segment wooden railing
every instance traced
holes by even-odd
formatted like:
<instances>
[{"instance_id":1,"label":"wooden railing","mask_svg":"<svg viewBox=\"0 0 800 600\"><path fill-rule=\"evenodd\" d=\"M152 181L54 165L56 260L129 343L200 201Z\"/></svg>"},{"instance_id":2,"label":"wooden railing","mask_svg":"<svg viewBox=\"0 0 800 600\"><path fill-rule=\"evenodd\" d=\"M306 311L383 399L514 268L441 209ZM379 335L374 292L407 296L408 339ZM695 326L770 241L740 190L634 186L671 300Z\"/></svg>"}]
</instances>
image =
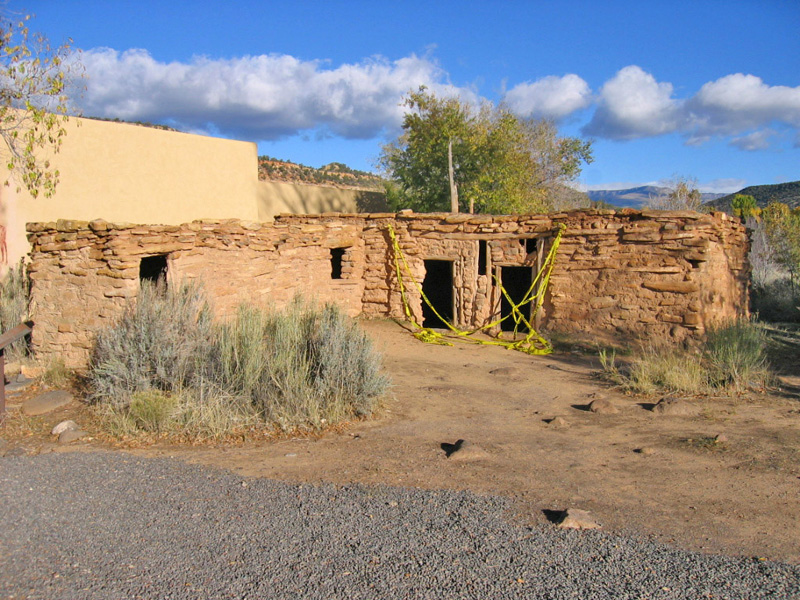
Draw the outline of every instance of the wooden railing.
<instances>
[{"instance_id":1,"label":"wooden railing","mask_svg":"<svg viewBox=\"0 0 800 600\"><path fill-rule=\"evenodd\" d=\"M19 339L32 333L33 321L29 321L13 328L0 336L0 419L5 415L5 355L5 348Z\"/></svg>"}]
</instances>

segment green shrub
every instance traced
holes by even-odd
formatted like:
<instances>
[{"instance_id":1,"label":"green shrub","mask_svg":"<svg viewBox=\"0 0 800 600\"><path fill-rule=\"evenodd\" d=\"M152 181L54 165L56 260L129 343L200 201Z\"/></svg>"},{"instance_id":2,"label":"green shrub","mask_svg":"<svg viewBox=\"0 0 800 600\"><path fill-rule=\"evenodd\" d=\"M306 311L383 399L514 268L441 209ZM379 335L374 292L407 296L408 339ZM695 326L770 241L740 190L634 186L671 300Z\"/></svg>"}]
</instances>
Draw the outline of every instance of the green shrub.
<instances>
[{"instance_id":1,"label":"green shrub","mask_svg":"<svg viewBox=\"0 0 800 600\"><path fill-rule=\"evenodd\" d=\"M720 387L730 386L737 390L764 387L769 379L769 370L767 364L767 349L768 337L764 327L746 318L740 318L708 329L705 347L711 379Z\"/></svg>"},{"instance_id":2,"label":"green shrub","mask_svg":"<svg viewBox=\"0 0 800 600\"><path fill-rule=\"evenodd\" d=\"M211 334L211 311L202 291L197 285L186 285L165 290L163 284L154 285L143 281L138 298L127 306L124 313L115 325L98 333L90 362L89 381L93 391L92 399L96 401L128 404L133 393L151 390L179 391L190 383L196 370L196 363L203 360Z\"/></svg>"},{"instance_id":3,"label":"green shrub","mask_svg":"<svg viewBox=\"0 0 800 600\"><path fill-rule=\"evenodd\" d=\"M247 398L261 413L266 421L288 428L304 424L315 426L371 414L379 397L388 389L388 380L381 372L380 358L365 333L334 305L326 305L320 309L297 298L283 311L267 311L241 306L235 319L217 328L211 356L204 374L205 381L233 395Z\"/></svg>"},{"instance_id":4,"label":"green shrub","mask_svg":"<svg viewBox=\"0 0 800 600\"><path fill-rule=\"evenodd\" d=\"M4 333L10 329L26 321L28 315L29 297L29 282L24 266L21 261L16 267L10 269L0 281L0 333ZM27 339L23 338L13 343L5 349L6 359L11 360L18 360L29 354Z\"/></svg>"},{"instance_id":5,"label":"green shrub","mask_svg":"<svg viewBox=\"0 0 800 600\"><path fill-rule=\"evenodd\" d=\"M135 392L131 397L127 410L128 415L137 428L150 432L159 432L167 429L178 405L177 397L159 390L151 389L152 390Z\"/></svg>"},{"instance_id":6,"label":"green shrub","mask_svg":"<svg viewBox=\"0 0 800 600\"><path fill-rule=\"evenodd\" d=\"M192 286L165 290L144 285L137 302L126 310L116 325L99 334L88 374L95 402L114 408L106 414L119 432L132 426L147 431L173 431L200 437L217 437L259 423L284 429L319 426L371 414L390 383L381 370L380 357L363 331L333 304L319 308L296 298L284 312L241 306L233 319L212 325L208 305L201 290ZM177 399L169 407L164 398Z\"/></svg>"}]
</instances>

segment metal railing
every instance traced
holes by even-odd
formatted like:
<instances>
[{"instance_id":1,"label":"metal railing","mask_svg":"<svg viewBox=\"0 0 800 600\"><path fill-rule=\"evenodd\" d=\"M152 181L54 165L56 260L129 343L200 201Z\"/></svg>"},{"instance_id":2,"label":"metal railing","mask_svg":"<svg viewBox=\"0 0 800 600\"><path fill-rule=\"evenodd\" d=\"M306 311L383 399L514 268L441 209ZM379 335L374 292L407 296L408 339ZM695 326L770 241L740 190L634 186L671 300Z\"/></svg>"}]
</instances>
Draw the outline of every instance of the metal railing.
<instances>
[{"instance_id":1,"label":"metal railing","mask_svg":"<svg viewBox=\"0 0 800 600\"><path fill-rule=\"evenodd\" d=\"M31 333L34 324L31 320L27 322L19 325L0 335L0 419L5 415L5 348L19 339Z\"/></svg>"}]
</instances>

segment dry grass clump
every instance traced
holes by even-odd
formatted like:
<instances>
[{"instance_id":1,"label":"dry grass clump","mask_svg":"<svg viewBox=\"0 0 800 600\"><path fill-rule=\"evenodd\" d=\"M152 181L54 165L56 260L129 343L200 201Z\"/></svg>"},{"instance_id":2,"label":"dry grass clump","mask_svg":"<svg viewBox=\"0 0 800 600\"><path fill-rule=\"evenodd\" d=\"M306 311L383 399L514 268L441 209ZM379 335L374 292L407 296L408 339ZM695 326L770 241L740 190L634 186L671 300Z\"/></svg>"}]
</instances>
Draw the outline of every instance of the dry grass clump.
<instances>
[{"instance_id":1,"label":"dry grass clump","mask_svg":"<svg viewBox=\"0 0 800 600\"><path fill-rule=\"evenodd\" d=\"M771 375L766 356L768 337L762 325L745 318L740 318L709 328L704 344L698 353L692 353L672 347L660 346L646 346L635 356L625 368L618 367L613 353L600 351L600 359L605 377L624 388L635 393L652 394L665 391L687 394L701 394L716 391L729 391L740 392L750 389L762 390L770 381Z\"/></svg>"},{"instance_id":2,"label":"dry grass clump","mask_svg":"<svg viewBox=\"0 0 800 600\"><path fill-rule=\"evenodd\" d=\"M767 359L767 348L769 340L766 330L762 325L744 318L740 318L724 324L709 328L705 345L710 376L715 385L719 387L730 387L738 391L746 389L760 389L768 384L771 376Z\"/></svg>"},{"instance_id":3,"label":"dry grass clump","mask_svg":"<svg viewBox=\"0 0 800 600\"><path fill-rule=\"evenodd\" d=\"M333 304L320 308L297 298L284 312L242 306L232 320L214 325L202 289L186 285L175 290L144 286L136 304L130 306L115 326L99 334L89 372L93 400L102 407L109 430L123 437L143 432L215 439L255 428L312 429L371 414L390 384L381 370L381 360L365 333Z\"/></svg>"}]
</instances>

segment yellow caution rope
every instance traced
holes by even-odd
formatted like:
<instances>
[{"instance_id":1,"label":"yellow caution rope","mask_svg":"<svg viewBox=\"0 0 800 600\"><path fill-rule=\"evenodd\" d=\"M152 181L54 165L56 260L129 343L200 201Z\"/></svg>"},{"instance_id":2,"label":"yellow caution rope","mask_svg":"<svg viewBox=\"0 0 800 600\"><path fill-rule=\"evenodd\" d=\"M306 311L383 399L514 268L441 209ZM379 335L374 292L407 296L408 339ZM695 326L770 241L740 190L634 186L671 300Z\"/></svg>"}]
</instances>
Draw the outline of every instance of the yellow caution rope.
<instances>
[{"instance_id":1,"label":"yellow caution rope","mask_svg":"<svg viewBox=\"0 0 800 600\"><path fill-rule=\"evenodd\" d=\"M400 289L405 314L407 319L416 329L414 336L424 342L452 346L451 340L477 344L501 346L535 355L544 355L552 352L552 344L536 332L532 325L535 316L542 305L554 265L556 253L566 226L559 223L559 228L547 256L529 289L520 302L515 303L495 275L493 276L496 284L512 309L507 315L473 330L463 330L456 327L440 315L424 293L421 284L416 280L400 247L394 228L389 224L388 231L393 246L395 270ZM423 300L440 321L444 322L451 333L445 334L423 327L416 322L409 305L401 266L401 262L408 276L414 284ZM527 328L528 334L523 340L502 340L502 330L496 339L488 340L472 337L477 333L483 332L498 326L508 318L512 318L515 324L513 334L515 339L520 326ZM519 308L535 301L534 308L529 321Z\"/></svg>"}]
</instances>

